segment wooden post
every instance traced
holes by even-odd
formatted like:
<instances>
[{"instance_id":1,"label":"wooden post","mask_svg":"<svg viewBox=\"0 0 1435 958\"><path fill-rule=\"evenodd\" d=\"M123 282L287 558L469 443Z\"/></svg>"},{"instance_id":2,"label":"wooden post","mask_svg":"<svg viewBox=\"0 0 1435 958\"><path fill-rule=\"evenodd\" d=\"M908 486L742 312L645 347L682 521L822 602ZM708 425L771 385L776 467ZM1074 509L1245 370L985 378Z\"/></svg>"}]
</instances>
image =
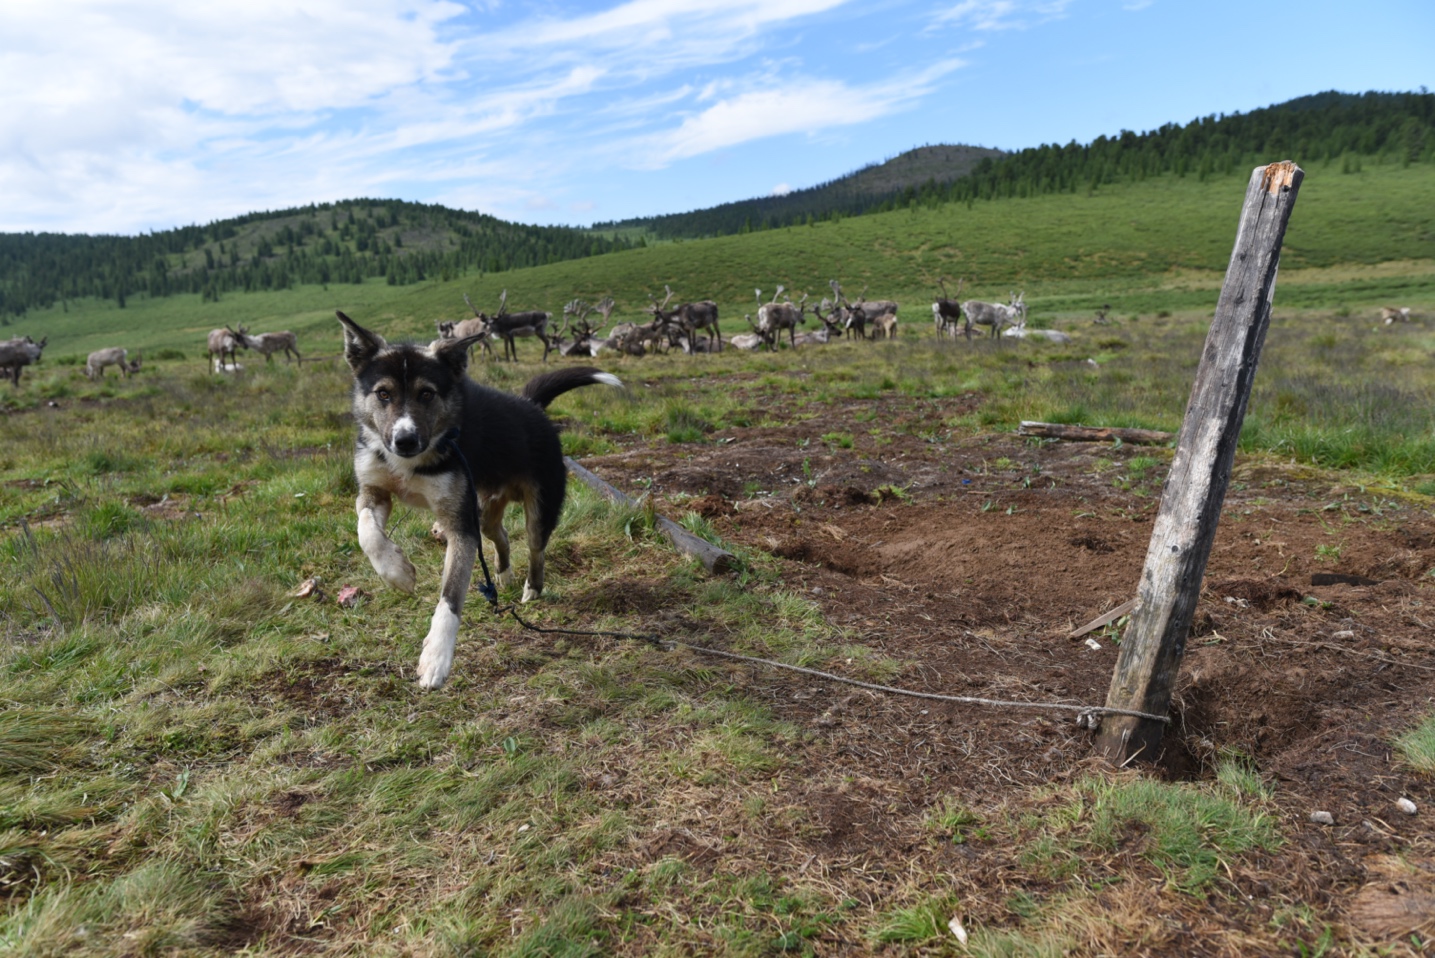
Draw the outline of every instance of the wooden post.
<instances>
[{"instance_id":1,"label":"wooden post","mask_svg":"<svg viewBox=\"0 0 1435 958\"><path fill-rule=\"evenodd\" d=\"M1123 639L1106 706L1166 716L1228 484L1241 428L1268 325L1282 239L1304 173L1288 160L1254 170L1249 184L1231 259L1204 349L1157 516L1137 594L1137 604ZM1165 724L1151 719L1107 715L1102 721L1096 748L1114 763L1123 764L1138 756L1154 761Z\"/></svg>"}]
</instances>

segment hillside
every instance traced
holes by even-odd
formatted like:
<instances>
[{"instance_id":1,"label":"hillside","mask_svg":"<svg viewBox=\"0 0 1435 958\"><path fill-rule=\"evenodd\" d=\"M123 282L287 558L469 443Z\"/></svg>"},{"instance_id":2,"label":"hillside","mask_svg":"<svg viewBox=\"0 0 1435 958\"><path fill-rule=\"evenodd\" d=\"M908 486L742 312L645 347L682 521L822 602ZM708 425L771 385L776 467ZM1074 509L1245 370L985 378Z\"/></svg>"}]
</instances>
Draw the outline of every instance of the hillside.
<instances>
[{"instance_id":1,"label":"hillside","mask_svg":"<svg viewBox=\"0 0 1435 958\"><path fill-rule=\"evenodd\" d=\"M33 309L90 297L113 300L121 309L137 294L161 297L191 292L213 302L230 293L288 289L302 285L355 284L376 277L398 287L433 277L451 278L472 271L494 272L595 255L630 246L626 240L571 228L528 226L477 213L393 200L358 199L250 215L136 236L49 234L0 234L0 324Z\"/></svg>"},{"instance_id":2,"label":"hillside","mask_svg":"<svg viewBox=\"0 0 1435 958\"><path fill-rule=\"evenodd\" d=\"M594 224L594 230L641 231L663 239L726 235L829 218L838 215L858 215L900 205L928 184L946 185L967 175L982 161L1004 157L1002 150L960 145L935 145L915 148L881 163L875 163L826 183L784 194L733 202L702 210Z\"/></svg>"},{"instance_id":3,"label":"hillside","mask_svg":"<svg viewBox=\"0 0 1435 958\"><path fill-rule=\"evenodd\" d=\"M1298 158L1305 162L1338 159L1357 169L1362 156L1379 156L1404 163L1435 161L1435 94L1381 93L1350 94L1328 91L1245 113L1203 117L1139 134L1127 130L1084 144L1045 144L1010 154L970 147L924 147L828 184L782 196L749 200L681 214L608 224L604 227L642 227L664 238L698 238L789 226L841 216L888 211L905 206L1067 192L1090 192L1113 184L1169 174L1205 178L1276 159Z\"/></svg>"},{"instance_id":4,"label":"hillside","mask_svg":"<svg viewBox=\"0 0 1435 958\"><path fill-rule=\"evenodd\" d=\"M479 305L492 304L506 287L511 309L542 308L557 313L573 297L617 299L616 321L640 319L651 294L670 284L680 298L716 300L727 332L744 329L743 313L753 311L753 287L770 290L778 283L820 297L833 277L854 293L869 284L871 296L900 300L904 325L923 329L938 277L965 278L964 296L1000 300L1012 289L1025 289L1034 324L1088 322L1093 308L1107 302L1120 314L1212 308L1230 252L1249 168L1206 178L1169 176L1112 185L1097 191L929 206L736 236L664 244L530 268L389 287L381 278L326 288L316 285L230 296L205 304L197 294L134 298L124 310L112 300L89 299L30 312L6 332L50 337L49 361L112 345L181 351L191 359L202 358L206 331L224 324L246 324L253 330L294 329L306 357L338 352L337 308L400 335L433 336L434 321L466 316L465 293ZM1366 157L1359 172L1346 173L1340 159L1305 164L1307 176L1288 232L1277 298L1277 306L1376 306L1386 299L1435 308L1435 164L1404 164Z\"/></svg>"}]
</instances>

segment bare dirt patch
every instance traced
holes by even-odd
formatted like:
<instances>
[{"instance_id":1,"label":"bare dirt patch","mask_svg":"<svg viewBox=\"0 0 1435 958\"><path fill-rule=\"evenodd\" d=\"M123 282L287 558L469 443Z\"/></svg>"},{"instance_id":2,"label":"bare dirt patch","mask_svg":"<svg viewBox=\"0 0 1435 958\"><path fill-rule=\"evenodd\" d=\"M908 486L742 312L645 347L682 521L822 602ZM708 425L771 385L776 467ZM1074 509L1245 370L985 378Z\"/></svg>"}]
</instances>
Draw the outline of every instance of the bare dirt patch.
<instances>
[{"instance_id":1,"label":"bare dirt patch","mask_svg":"<svg viewBox=\"0 0 1435 958\"><path fill-rule=\"evenodd\" d=\"M1002 435L963 437L944 434L939 423L970 408L970 400L930 401L893 396L807 407L788 426L716 430L701 444L633 443L618 453L585 458L585 466L632 495L652 494L664 515L698 512L727 542L780 558L787 587L817 602L829 622L906 665L895 685L948 694L1101 704L1118 651L1116 628L1092 632L1099 650L1065 634L1134 596L1170 452L1105 444L1039 443ZM1435 623L1435 524L1424 501L1389 501L1287 464L1241 460L1227 501L1175 697L1175 718L1158 768L1172 779L1209 778L1220 754L1241 751L1272 783L1288 842L1258 868L1231 876L1235 886L1257 890L1249 914L1221 920L1264 927L1277 900L1303 902L1371 934L1426 921L1424 884L1367 892L1391 854L1433 854L1424 808L1435 809L1433 784L1397 763L1390 742L1425 715L1435 694L1431 625ZM1065 718L888 698L783 675L755 673L747 679L778 714L812 729L811 775L793 804L805 811L797 845L827 864L914 854L892 846L884 822L953 796L981 809L1016 787L1064 780L1089 763L1090 738ZM941 853L961 860L978 896L980 875L1010 866L1011 851L968 843ZM1374 585L1312 585L1316 573L1340 573L1376 581ZM642 587L599 612L645 607ZM1421 805L1421 816L1403 816L1393 808L1402 795ZM1331 812L1335 826L1311 824L1315 808ZM1409 921L1393 914L1417 904Z\"/></svg>"}]
</instances>

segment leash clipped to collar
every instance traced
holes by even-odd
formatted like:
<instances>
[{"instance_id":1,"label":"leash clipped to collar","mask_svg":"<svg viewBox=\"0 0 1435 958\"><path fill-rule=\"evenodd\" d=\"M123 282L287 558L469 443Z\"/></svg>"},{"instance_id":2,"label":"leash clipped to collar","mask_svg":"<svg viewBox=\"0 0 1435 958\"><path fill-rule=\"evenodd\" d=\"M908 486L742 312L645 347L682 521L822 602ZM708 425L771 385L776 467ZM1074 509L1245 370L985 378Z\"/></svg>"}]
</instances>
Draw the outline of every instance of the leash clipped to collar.
<instances>
[{"instance_id":1,"label":"leash clipped to collar","mask_svg":"<svg viewBox=\"0 0 1435 958\"><path fill-rule=\"evenodd\" d=\"M457 457L463 468L471 501L477 510L477 489L471 468L456 440L460 431L455 427L444 434L439 444L448 446ZM483 582L478 589L495 613L499 612L497 588L493 581L486 563L481 533L477 540L477 555L483 575Z\"/></svg>"}]
</instances>

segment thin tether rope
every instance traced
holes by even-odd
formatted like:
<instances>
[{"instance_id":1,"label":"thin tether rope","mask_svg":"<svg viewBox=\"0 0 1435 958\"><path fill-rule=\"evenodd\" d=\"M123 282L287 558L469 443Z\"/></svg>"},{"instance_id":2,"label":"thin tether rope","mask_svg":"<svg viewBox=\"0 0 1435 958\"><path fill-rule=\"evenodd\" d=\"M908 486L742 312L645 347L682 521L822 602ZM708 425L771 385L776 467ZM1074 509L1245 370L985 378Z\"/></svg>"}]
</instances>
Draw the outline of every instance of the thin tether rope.
<instances>
[{"instance_id":1,"label":"thin tether rope","mask_svg":"<svg viewBox=\"0 0 1435 958\"><path fill-rule=\"evenodd\" d=\"M544 628L533 625L523 619L512 605L499 607L496 590L484 557L481 535L477 552L485 582L478 587L495 615L509 614L525 629L538 633L620 638L642 641L666 652L681 647L697 653L794 672L882 693L929 700L986 707L1077 712L1079 726L1095 728L1097 716L1114 715L1134 717L1170 724L1170 717L1133 710L1072 704L1014 701L916 691L857 680L818 670L701 646L642 633ZM456 441L457 429L446 434L443 440L453 451L463 467L470 491L476 501L477 491L470 465Z\"/></svg>"}]
</instances>

